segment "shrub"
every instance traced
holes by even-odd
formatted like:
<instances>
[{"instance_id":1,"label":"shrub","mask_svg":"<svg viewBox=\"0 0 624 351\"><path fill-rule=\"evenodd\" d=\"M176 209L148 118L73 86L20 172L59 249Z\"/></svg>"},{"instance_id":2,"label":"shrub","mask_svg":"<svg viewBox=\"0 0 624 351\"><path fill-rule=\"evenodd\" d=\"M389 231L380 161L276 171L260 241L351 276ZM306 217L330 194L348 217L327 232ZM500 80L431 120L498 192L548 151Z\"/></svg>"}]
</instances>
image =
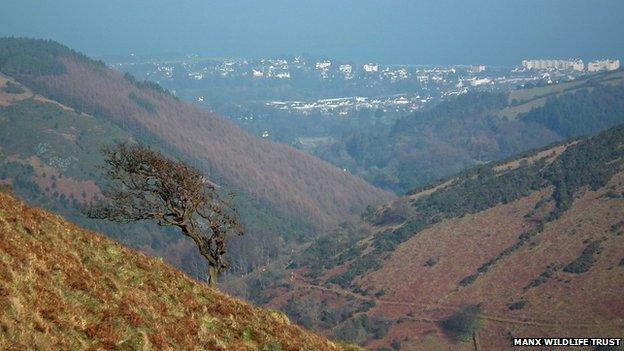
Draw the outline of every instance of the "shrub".
<instances>
[{"instance_id":1,"label":"shrub","mask_svg":"<svg viewBox=\"0 0 624 351\"><path fill-rule=\"evenodd\" d=\"M523 309L525 305L525 301L523 300L521 300L510 304L508 307L509 310L518 310Z\"/></svg>"},{"instance_id":2,"label":"shrub","mask_svg":"<svg viewBox=\"0 0 624 351\"><path fill-rule=\"evenodd\" d=\"M381 263L374 253L370 253L361 257L352 263L347 271L343 273L333 277L330 280L331 283L337 284L344 288L350 286L352 281L357 277L363 275L364 273L376 270L381 267Z\"/></svg>"},{"instance_id":3,"label":"shrub","mask_svg":"<svg viewBox=\"0 0 624 351\"><path fill-rule=\"evenodd\" d=\"M342 340L359 343L363 342L367 339L372 336L373 339L381 339L386 336L390 325L389 321L384 318L369 317L368 315L363 314L354 318L340 327L335 333L335 338Z\"/></svg>"},{"instance_id":4,"label":"shrub","mask_svg":"<svg viewBox=\"0 0 624 351\"><path fill-rule=\"evenodd\" d=\"M560 264L554 263L549 265L545 271L540 274L537 278L533 280L522 289L526 290L536 287L548 281L557 270L561 268Z\"/></svg>"},{"instance_id":5,"label":"shrub","mask_svg":"<svg viewBox=\"0 0 624 351\"><path fill-rule=\"evenodd\" d=\"M579 257L564 267L563 271L570 273L579 274L587 272L591 268L595 262L594 254L600 252L600 247L598 242L592 242L585 248Z\"/></svg>"},{"instance_id":6,"label":"shrub","mask_svg":"<svg viewBox=\"0 0 624 351\"><path fill-rule=\"evenodd\" d=\"M360 311L366 312L367 311L374 307L375 307L376 304L374 300L368 300L364 302L363 302L360 308Z\"/></svg>"},{"instance_id":7,"label":"shrub","mask_svg":"<svg viewBox=\"0 0 624 351\"><path fill-rule=\"evenodd\" d=\"M437 260L436 260L432 258L431 258L427 260L424 265L426 267L431 267L435 266L436 263L437 265Z\"/></svg>"},{"instance_id":8,"label":"shrub","mask_svg":"<svg viewBox=\"0 0 624 351\"><path fill-rule=\"evenodd\" d=\"M610 227L610 231L613 233L617 233L620 229L624 228L624 220L623 220L614 224Z\"/></svg>"},{"instance_id":9,"label":"shrub","mask_svg":"<svg viewBox=\"0 0 624 351\"><path fill-rule=\"evenodd\" d=\"M471 284L477 279L478 275L479 274L474 274L469 276L468 276L463 279L459 282L459 285L463 287L467 286Z\"/></svg>"},{"instance_id":10,"label":"shrub","mask_svg":"<svg viewBox=\"0 0 624 351\"><path fill-rule=\"evenodd\" d=\"M21 94L25 92L26 90L21 87L21 86L10 81L7 81L7 82L4 88L3 89L6 93L11 94Z\"/></svg>"},{"instance_id":11,"label":"shrub","mask_svg":"<svg viewBox=\"0 0 624 351\"><path fill-rule=\"evenodd\" d=\"M480 320L477 318L480 311L480 307L476 305L472 305L464 307L449 317L439 322L441 328L452 337L458 341L468 341L476 330L480 327Z\"/></svg>"}]
</instances>

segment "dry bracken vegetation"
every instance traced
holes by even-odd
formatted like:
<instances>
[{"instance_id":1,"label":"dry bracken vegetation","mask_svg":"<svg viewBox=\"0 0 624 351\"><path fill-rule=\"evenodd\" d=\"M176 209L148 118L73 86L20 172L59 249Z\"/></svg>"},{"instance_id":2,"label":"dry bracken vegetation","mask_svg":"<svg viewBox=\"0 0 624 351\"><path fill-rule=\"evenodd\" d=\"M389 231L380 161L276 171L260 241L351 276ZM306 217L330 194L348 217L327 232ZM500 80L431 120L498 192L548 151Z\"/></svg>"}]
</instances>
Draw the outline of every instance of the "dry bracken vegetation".
<instances>
[{"instance_id":1,"label":"dry bracken vegetation","mask_svg":"<svg viewBox=\"0 0 624 351\"><path fill-rule=\"evenodd\" d=\"M351 346L340 345L303 330L292 324L282 313L259 309L197 282L158 260L125 248L99 234L87 232L57 216L38 209L32 209L10 195L0 192L0 349L7 350L39 349L44 350L59 349L182 350L349 350Z\"/></svg>"},{"instance_id":2,"label":"dry bracken vegetation","mask_svg":"<svg viewBox=\"0 0 624 351\"><path fill-rule=\"evenodd\" d=\"M63 62L67 70L65 74L35 78L31 83L39 92L66 104L99 117L107 118L133 130L148 133L162 140L171 147L198 161L201 168L211 170L210 177L220 176L233 188L242 189L257 198L267 202L283 213L301 218L308 218L310 223L317 227L333 224L352 214L358 208L370 204L380 204L392 199L393 195L370 185L363 180L316 158L285 145L257 139L233 124L209 111L178 101L173 97L157 90L138 86L115 71L103 68L94 68L92 64L65 58ZM129 98L130 94L153 107L153 112L148 111Z\"/></svg>"}]
</instances>

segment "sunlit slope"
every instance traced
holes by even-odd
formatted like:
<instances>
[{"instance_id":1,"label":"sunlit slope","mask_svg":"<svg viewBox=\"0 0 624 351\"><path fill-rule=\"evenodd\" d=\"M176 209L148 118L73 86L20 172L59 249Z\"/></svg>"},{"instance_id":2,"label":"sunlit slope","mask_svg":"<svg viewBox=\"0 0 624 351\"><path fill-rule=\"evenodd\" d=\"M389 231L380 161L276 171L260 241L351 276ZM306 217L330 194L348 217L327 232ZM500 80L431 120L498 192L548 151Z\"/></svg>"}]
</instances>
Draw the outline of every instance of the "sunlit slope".
<instances>
[{"instance_id":1,"label":"sunlit slope","mask_svg":"<svg viewBox=\"0 0 624 351\"><path fill-rule=\"evenodd\" d=\"M59 217L38 209L32 209L8 194L0 192L0 350L40 349L44 350L61 349L180 350L206 349L211 350L339 350L344 348L306 331L294 325L281 313L259 309L198 283L160 261L124 248L101 235L85 231Z\"/></svg>"},{"instance_id":2,"label":"sunlit slope","mask_svg":"<svg viewBox=\"0 0 624 351\"><path fill-rule=\"evenodd\" d=\"M551 188L535 192L511 203L498 205L485 211L446 221L423 231L398 247L382 264L379 269L357 281L365 289L385 292L371 313L380 313L398 320L408 314L439 321L466 305L481 305L481 326L474 331L482 342L482 350L508 349L510 336L522 337L541 336L577 336L581 335L621 337L624 326L624 298L621 293L624 283L624 229L624 173L617 173L606 186L595 191L586 189L578 193L572 206L561 217L546 224L544 229L521 246L517 246L519 236L537 229L535 211L551 194ZM473 349L469 342L457 344L457 340L437 323L428 323L412 319L390 331L393 338L412 335L409 349L425 350L440 343L451 349L455 345ZM426 335L436 335L435 342L428 344ZM411 330L420 330L418 337Z\"/></svg>"},{"instance_id":3,"label":"sunlit slope","mask_svg":"<svg viewBox=\"0 0 624 351\"><path fill-rule=\"evenodd\" d=\"M423 190L417 190L369 214L366 222L353 227L344 226L338 231L318 240L303 253L293 257L288 279L267 292L270 305L284 309L296 321L336 337L357 342L371 349L401 345L401 350L475 350L498 350L510 348L510 337L561 336L587 336L621 337L624 330L624 204L624 126L618 126L591 138L573 140L464 172ZM469 317L462 316L461 311L473 311ZM320 306L309 301L325 301Z\"/></svg>"}]
</instances>

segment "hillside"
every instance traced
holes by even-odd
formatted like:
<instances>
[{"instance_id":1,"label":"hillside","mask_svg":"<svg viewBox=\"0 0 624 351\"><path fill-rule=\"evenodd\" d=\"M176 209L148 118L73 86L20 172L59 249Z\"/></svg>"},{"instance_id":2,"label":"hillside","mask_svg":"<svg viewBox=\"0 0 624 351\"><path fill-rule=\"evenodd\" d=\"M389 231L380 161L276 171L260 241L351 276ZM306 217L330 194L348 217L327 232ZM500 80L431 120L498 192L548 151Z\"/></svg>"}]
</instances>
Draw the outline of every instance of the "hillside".
<instances>
[{"instance_id":1,"label":"hillside","mask_svg":"<svg viewBox=\"0 0 624 351\"><path fill-rule=\"evenodd\" d=\"M525 151L541 147L572 137L594 134L624 122L624 73L619 71L590 76L585 79L542 87L515 90L508 93L471 93L456 97L432 107L398 119L394 124L356 133L333 144L317 148L314 152L317 156L359 175L375 185L402 193L427 184L470 167L503 159Z\"/></svg>"},{"instance_id":2,"label":"hillside","mask_svg":"<svg viewBox=\"0 0 624 351\"><path fill-rule=\"evenodd\" d=\"M509 348L510 337L587 335L621 337L624 326L624 215L624 126L618 126L589 139L571 140L493 164L484 165L448 178L427 188L413 191L406 196L367 214L366 221L347 225L319 239L301 254L294 256L288 268L271 276L257 276L255 280L269 287L258 301L287 312L296 322L337 338L353 341L371 349L386 347L398 350L499 350Z\"/></svg>"},{"instance_id":3,"label":"hillside","mask_svg":"<svg viewBox=\"0 0 624 351\"><path fill-rule=\"evenodd\" d=\"M0 183L11 183L15 193L27 202L62 215L81 225L104 233L125 244L159 256L194 275L202 274L192 267L201 262L192 245L188 245L177 236L168 235L165 230L149 223L129 224L124 226L111 222L86 219L78 208L99 195L103 180L97 167L103 163L99 148L112 142L136 142L134 136L116 125L83 113L79 114L71 108L40 96L0 74ZM17 87L22 90L18 94L4 91L9 86Z\"/></svg>"},{"instance_id":4,"label":"hillside","mask_svg":"<svg viewBox=\"0 0 624 351\"><path fill-rule=\"evenodd\" d=\"M392 198L390 194L369 185L359 178L288 146L257 139L234 125L210 112L180 101L174 96L153 83L138 82L129 75L124 76L99 63L56 43L39 40L5 38L0 40L0 72L13 78L39 94L82 112L111 121L123 129L158 141L172 152L184 155L209 173L211 177L219 179L233 189L240 189L267 206L293 217L301 218L314 227L323 228L351 215L368 204L377 204Z\"/></svg>"},{"instance_id":5,"label":"hillside","mask_svg":"<svg viewBox=\"0 0 624 351\"><path fill-rule=\"evenodd\" d=\"M358 213L368 204L381 204L394 196L369 185L362 180L313 157L285 146L257 139L210 112L181 102L154 83L139 82L130 76L125 77L97 62L54 42L38 40L6 38L0 40L0 183L11 183L19 196L29 203L60 214L84 227L104 233L127 245L157 256L199 278L204 274L204 262L191 242L149 223L139 223L123 226L114 223L86 219L77 208L97 196L104 181L98 168L102 161L99 149L104 145L119 142L140 142L173 158L184 160L201 170L228 191L236 193L236 204L247 231L245 237L233 240L229 251L232 273L245 273L291 252L293 248L316 235L319 230Z\"/></svg>"},{"instance_id":6,"label":"hillside","mask_svg":"<svg viewBox=\"0 0 624 351\"><path fill-rule=\"evenodd\" d=\"M7 193L0 192L0 348L4 350L46 349L187 350L195 349L220 350L339 350L356 348L339 345L296 327L280 312L262 310L203 285L158 260L125 248L99 234L85 231L59 217L38 209L30 208Z\"/></svg>"}]
</instances>

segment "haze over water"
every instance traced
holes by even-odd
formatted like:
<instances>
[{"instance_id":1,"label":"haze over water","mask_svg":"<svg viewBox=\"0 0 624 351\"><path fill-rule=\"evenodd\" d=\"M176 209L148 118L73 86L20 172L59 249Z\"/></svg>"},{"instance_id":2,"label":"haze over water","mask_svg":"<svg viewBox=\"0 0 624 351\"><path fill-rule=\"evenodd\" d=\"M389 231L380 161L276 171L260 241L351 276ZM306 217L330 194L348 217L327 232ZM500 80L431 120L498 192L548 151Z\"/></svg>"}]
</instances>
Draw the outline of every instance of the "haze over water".
<instances>
[{"instance_id":1,"label":"haze over water","mask_svg":"<svg viewBox=\"0 0 624 351\"><path fill-rule=\"evenodd\" d=\"M160 0L124 1L120 0L102 1L64 0L43 2L31 0L21 1L3 1L0 5L0 36L13 35L51 38L94 56L110 55L179 53L221 57L267 57L285 54L309 53L362 62L372 60L385 63L426 64L467 64L514 65L524 58L537 57L577 57L587 60L609 57L624 58L624 31L621 21L624 2L617 0L532 0L520 1L498 0L464 1L383 1L379 0L294 2L285 0L257 1L245 0L213 1L191 0L182 2Z\"/></svg>"}]
</instances>

